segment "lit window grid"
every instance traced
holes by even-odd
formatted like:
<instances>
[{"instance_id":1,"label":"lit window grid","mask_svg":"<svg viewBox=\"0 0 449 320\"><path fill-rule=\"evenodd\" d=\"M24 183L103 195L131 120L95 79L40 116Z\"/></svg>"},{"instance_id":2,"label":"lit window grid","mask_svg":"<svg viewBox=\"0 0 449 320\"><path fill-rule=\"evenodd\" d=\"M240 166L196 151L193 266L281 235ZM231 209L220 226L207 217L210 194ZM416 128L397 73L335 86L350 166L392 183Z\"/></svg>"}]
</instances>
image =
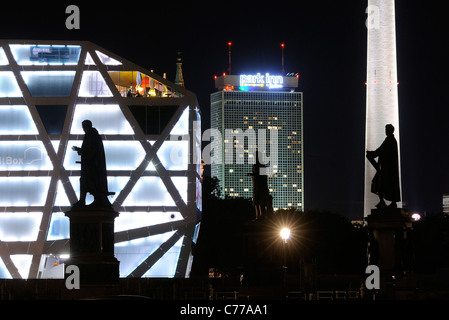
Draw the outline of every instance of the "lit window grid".
<instances>
[{"instance_id":1,"label":"lit window grid","mask_svg":"<svg viewBox=\"0 0 449 320\"><path fill-rule=\"evenodd\" d=\"M77 98L78 90L72 90L68 98L56 98L58 104L68 104L72 116L80 104L103 107L108 111L108 105L120 106L125 121L129 120L133 131L117 132L113 131L103 134L106 151L108 143L125 144L129 141L140 141L141 148L146 157L139 162L139 167L123 170L120 166L111 171L108 166L108 188L116 192L113 200L116 211L126 210L126 215L135 211L145 212L150 218L153 212L167 211L164 224L155 220L150 226L147 222L139 228L125 229L120 214L116 221L121 229L116 234L116 255L125 254L118 258L124 264L130 266L129 259L137 249L144 257L146 250L141 240L157 245L156 235L170 234L171 247L166 246L162 249L167 252L160 260L150 261L151 256L144 260L131 262L130 276L188 276L192 259L190 244L196 241L197 233L195 223L201 199L197 169L197 165L188 165L185 170L173 169L160 152L170 142L170 131L179 135L179 128L185 128L185 135L192 129L193 121L200 121L194 95L186 90L173 101L164 99L167 103L179 105L178 111L161 136L146 137L142 135L127 108L127 99L120 99L114 88L102 63L110 64L107 69L125 70L137 67L120 58L108 60L114 63L103 62L106 55L98 55L103 50L90 43L82 42L78 65L58 65L58 70L69 70L76 73L73 86L78 88L83 70L83 57L90 56L89 70L97 70L102 87L111 91L111 97L98 99L97 97ZM9 225L8 231L0 226L3 243L8 244L9 252L0 251L0 277L13 278L26 278L45 277L45 271L41 269L48 257L68 253L68 225L62 211L68 211L71 203L76 202L79 189L79 170L62 168L58 176L52 165L63 165L65 155L73 155L69 148L70 142L81 144L83 135L69 134L71 117L67 117L62 136L48 136L34 106L47 99L29 96L26 82L21 71L34 72L35 67L26 65L18 68L6 40L1 40L0 51L2 70L14 75L17 81L13 99L0 94L0 111L3 117L13 104L24 116L20 119L25 125L22 131L0 129L2 141L15 140L22 144L41 142L39 146L31 146L42 153L42 160L46 159L45 167L34 166L35 157L28 163L28 167L18 168L19 157L7 157L0 169L0 180L8 185L13 184L22 191L16 192L21 197L1 200L0 209L3 226ZM138 182L142 179L154 179L163 180L168 192L176 199L169 208L165 205L153 206L146 202L144 206L122 206L128 195L134 194L129 182ZM132 272L141 262L149 266L144 274L137 275ZM160 105L161 100L138 99L148 105ZM33 191L41 180L47 185L37 194ZM156 169L151 161L145 165L146 158L159 160ZM142 228L147 230L146 234L155 236L142 238ZM188 125L179 125L185 114ZM155 75L159 81L171 86L169 82ZM47 65L39 67L39 72L46 71ZM11 223L19 228L12 233ZM26 192L33 196L32 204ZM165 273L159 273L164 269L170 270ZM190 159L192 150L186 155ZM25 247L34 249L22 251ZM7 91L12 86L6 85ZM52 164L48 165L48 157ZM13 151L14 156L19 151Z\"/></svg>"},{"instance_id":2,"label":"lit window grid","mask_svg":"<svg viewBox=\"0 0 449 320\"><path fill-rule=\"evenodd\" d=\"M268 142L269 138L269 128L275 127L278 132L278 172L268 177L268 185L273 198L273 208L278 209L294 208L304 210L303 166L302 119L302 92L254 92L220 91L211 95L211 126L220 130L224 136L225 129L239 129L246 130L251 127L256 133L258 129L267 129L267 153L269 154L270 147ZM252 198L252 182L247 173L251 172L252 164L248 164L248 154L244 153L245 164L230 164L212 165L211 175L219 177L223 195L248 198ZM223 143L223 154L225 154L227 146ZM242 148L248 150L247 144ZM234 151L236 146L232 143Z\"/></svg>"}]
</instances>

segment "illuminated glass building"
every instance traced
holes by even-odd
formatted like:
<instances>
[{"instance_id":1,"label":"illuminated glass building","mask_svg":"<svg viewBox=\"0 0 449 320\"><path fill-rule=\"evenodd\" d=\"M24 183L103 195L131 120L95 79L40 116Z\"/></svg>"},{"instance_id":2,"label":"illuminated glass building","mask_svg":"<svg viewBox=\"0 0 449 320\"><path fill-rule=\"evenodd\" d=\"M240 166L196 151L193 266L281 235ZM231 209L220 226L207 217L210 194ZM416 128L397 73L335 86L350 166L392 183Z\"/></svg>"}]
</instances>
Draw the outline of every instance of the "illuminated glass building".
<instances>
[{"instance_id":1,"label":"illuminated glass building","mask_svg":"<svg viewBox=\"0 0 449 320\"><path fill-rule=\"evenodd\" d=\"M103 137L107 162L109 190L116 193L110 199L119 215L115 222L115 256L120 262L120 277L188 277L193 257L191 248L197 237L201 212L200 160L193 158L200 146L198 138L193 134L200 126L200 115L195 94L90 42L16 41L0 40L0 278L62 278L64 257L69 253L69 220L64 214L79 198L80 158L71 146L81 146L84 133L80 123L88 118Z\"/></svg>"},{"instance_id":2,"label":"illuminated glass building","mask_svg":"<svg viewBox=\"0 0 449 320\"><path fill-rule=\"evenodd\" d=\"M221 133L223 140L211 139L212 158L211 169L211 175L219 178L223 196L252 198L252 184L251 177L247 175L252 171L252 166L255 162L255 150L261 151L265 156L261 161L267 166L268 181L270 193L273 197L273 210L293 208L304 211L303 158L303 140L302 111L303 105L302 92L294 91L298 86L298 76L272 76L268 74L257 74L255 75L226 75L216 78L215 85L218 91L211 95L211 127Z\"/></svg>"}]
</instances>

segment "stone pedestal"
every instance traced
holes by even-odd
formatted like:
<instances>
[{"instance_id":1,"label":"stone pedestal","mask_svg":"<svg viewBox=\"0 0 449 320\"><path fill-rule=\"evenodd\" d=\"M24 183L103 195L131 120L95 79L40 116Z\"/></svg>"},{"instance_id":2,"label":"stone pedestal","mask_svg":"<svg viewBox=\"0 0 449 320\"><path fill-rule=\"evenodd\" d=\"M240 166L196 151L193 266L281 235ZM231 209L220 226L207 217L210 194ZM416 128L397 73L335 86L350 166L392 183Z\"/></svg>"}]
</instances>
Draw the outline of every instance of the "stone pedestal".
<instances>
[{"instance_id":1,"label":"stone pedestal","mask_svg":"<svg viewBox=\"0 0 449 320\"><path fill-rule=\"evenodd\" d=\"M404 267L403 263L404 253L403 249L407 241L407 230L410 230L412 226L412 220L406 210L398 208L395 209L387 208L375 209L371 210L371 214L365 219L369 230L373 233L375 239L376 245L371 244L371 249L375 247L376 252L371 254L376 256L375 261L371 261L370 264L376 264L379 268L381 273L388 273L392 274L396 272L402 272Z\"/></svg>"},{"instance_id":2,"label":"stone pedestal","mask_svg":"<svg viewBox=\"0 0 449 320\"><path fill-rule=\"evenodd\" d=\"M90 208L88 207L74 208L64 214L70 219L70 257L65 266L75 265L79 268L80 274L80 285L95 285L118 284L119 280L119 262L114 256L114 220L118 215L116 211L99 208Z\"/></svg>"}]
</instances>

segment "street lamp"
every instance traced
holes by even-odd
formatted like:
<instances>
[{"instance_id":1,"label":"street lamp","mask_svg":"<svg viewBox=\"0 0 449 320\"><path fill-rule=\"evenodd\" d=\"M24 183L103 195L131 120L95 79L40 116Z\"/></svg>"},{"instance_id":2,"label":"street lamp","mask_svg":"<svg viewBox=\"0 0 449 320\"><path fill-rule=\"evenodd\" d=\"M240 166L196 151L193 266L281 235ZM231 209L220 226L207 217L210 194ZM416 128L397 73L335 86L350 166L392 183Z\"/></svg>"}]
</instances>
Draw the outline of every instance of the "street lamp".
<instances>
[{"instance_id":1,"label":"street lamp","mask_svg":"<svg viewBox=\"0 0 449 320\"><path fill-rule=\"evenodd\" d=\"M286 228L283 228L280 232L281 237L284 242L284 243L288 243L287 242L290 237L290 233L291 233L290 229Z\"/></svg>"},{"instance_id":2,"label":"street lamp","mask_svg":"<svg viewBox=\"0 0 449 320\"><path fill-rule=\"evenodd\" d=\"M289 228L284 228L280 231L280 235L283 241L282 252L283 250L283 258L282 275L283 279L282 280L282 284L283 288L282 289L284 297L286 297L287 293L286 291L287 287L286 285L287 279L287 275L286 256L286 248L288 240L290 237L291 232Z\"/></svg>"}]
</instances>

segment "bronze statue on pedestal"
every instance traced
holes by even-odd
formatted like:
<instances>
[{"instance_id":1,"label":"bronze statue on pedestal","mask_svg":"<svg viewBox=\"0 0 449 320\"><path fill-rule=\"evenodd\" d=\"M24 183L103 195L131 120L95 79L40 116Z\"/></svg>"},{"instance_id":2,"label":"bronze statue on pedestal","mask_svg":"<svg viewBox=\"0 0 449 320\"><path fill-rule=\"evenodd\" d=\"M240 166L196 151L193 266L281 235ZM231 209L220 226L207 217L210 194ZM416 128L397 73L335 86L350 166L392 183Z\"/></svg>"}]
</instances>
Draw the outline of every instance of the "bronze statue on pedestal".
<instances>
[{"instance_id":1,"label":"bronze statue on pedestal","mask_svg":"<svg viewBox=\"0 0 449 320\"><path fill-rule=\"evenodd\" d=\"M379 148L374 151L367 151L366 157L374 167L376 169L376 173L372 181L371 187L371 191L379 196L380 202L375 206L379 209L387 207L384 199L391 201L389 208L397 208L397 204L400 200L399 161L398 163L398 145L393 133L395 129L393 125L387 124L385 127L386 138ZM374 161L378 156L378 162Z\"/></svg>"},{"instance_id":2,"label":"bronze statue on pedestal","mask_svg":"<svg viewBox=\"0 0 449 320\"><path fill-rule=\"evenodd\" d=\"M80 197L80 200L73 205L73 207L84 207L85 205L87 192L91 193L94 197L94 202L88 206L95 207L112 207L112 206L108 199L108 195L115 194L108 191L105 154L102 139L97 130L92 126L92 122L89 120L83 120L82 125L85 134L81 148L74 146L72 149L78 153L81 157Z\"/></svg>"},{"instance_id":3,"label":"bronze statue on pedestal","mask_svg":"<svg viewBox=\"0 0 449 320\"><path fill-rule=\"evenodd\" d=\"M253 193L253 205L255 209L256 215L256 219L266 216L268 216L273 213L272 202L272 196L269 194L269 190L267 184L267 176L264 171L261 175L261 168L265 168L265 165L261 164L259 157L258 152L256 152L256 162L252 168L252 173L247 174L252 177Z\"/></svg>"}]
</instances>

